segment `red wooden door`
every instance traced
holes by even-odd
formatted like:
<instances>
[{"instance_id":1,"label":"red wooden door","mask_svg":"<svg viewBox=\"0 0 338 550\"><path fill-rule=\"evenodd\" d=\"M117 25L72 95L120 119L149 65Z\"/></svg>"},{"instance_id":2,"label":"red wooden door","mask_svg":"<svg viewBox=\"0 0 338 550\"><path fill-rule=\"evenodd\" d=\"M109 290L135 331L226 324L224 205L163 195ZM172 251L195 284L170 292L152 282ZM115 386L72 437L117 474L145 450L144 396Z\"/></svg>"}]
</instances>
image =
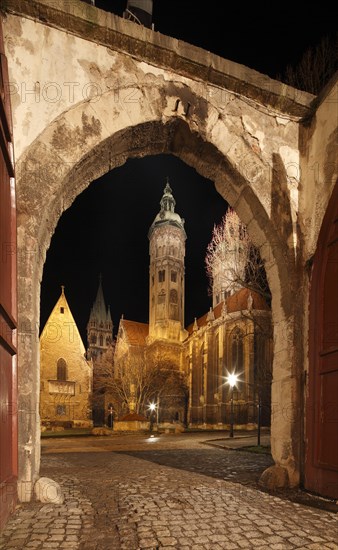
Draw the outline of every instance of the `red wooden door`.
<instances>
[{"instance_id":1,"label":"red wooden door","mask_svg":"<svg viewBox=\"0 0 338 550\"><path fill-rule=\"evenodd\" d=\"M309 388L306 425L307 441L307 449L305 469L305 484L306 488L327 497L338 498L338 183L337 183L329 204L320 233L313 266L310 295Z\"/></svg>"},{"instance_id":2,"label":"red wooden door","mask_svg":"<svg viewBox=\"0 0 338 550\"><path fill-rule=\"evenodd\" d=\"M10 105L8 91L8 74L6 58L4 54L2 23L0 18L0 527L2 527L16 504L17 492L17 375L16 348L16 213L12 142L12 131Z\"/></svg>"}]
</instances>

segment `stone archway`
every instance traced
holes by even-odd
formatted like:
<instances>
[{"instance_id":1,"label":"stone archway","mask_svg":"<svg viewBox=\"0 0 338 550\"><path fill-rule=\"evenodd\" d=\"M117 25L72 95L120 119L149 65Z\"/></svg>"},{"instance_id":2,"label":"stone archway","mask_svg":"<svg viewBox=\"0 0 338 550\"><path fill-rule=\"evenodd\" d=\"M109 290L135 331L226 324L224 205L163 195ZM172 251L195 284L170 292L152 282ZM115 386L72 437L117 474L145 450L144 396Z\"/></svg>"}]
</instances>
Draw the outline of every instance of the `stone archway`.
<instances>
[{"instance_id":1,"label":"stone archway","mask_svg":"<svg viewBox=\"0 0 338 550\"><path fill-rule=\"evenodd\" d=\"M46 127L44 131L24 152L17 163L18 185L19 305L19 364L20 406L19 455L20 459L19 492L22 501L31 499L32 486L38 474L40 457L38 404L39 388L39 360L38 331L40 299L40 286L45 258L53 232L62 213L92 181L125 162L127 158L166 153L174 154L215 183L217 190L236 211L247 226L253 240L261 249L273 297L272 310L275 330L274 341L274 377L272 389L272 451L275 463L287 469L290 485L297 485L299 477L298 452L298 434L299 411L296 407L298 387L293 293L294 275L293 235L290 199L284 180L285 168L278 152L268 155L260 153L243 134L243 128L236 127L231 120L221 116L215 108L184 85L172 83L163 84L162 93L158 93L156 106L144 108L141 101L135 106L116 110L110 119L108 115L113 98L107 93L95 110L90 101L84 102L65 112ZM172 110L178 98L194 106L191 116ZM143 99L148 93L146 88L141 90ZM218 119L210 125L216 114Z\"/></svg>"}]
</instances>

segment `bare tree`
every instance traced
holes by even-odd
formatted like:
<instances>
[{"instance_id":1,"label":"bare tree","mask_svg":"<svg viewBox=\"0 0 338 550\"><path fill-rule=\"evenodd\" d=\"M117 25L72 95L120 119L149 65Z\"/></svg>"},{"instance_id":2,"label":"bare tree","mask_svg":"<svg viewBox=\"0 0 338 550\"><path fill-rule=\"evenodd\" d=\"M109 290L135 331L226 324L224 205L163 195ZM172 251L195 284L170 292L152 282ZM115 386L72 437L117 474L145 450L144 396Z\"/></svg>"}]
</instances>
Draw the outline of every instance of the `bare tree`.
<instances>
[{"instance_id":1,"label":"bare tree","mask_svg":"<svg viewBox=\"0 0 338 550\"><path fill-rule=\"evenodd\" d=\"M271 296L267 281L263 259L262 261L258 248L254 246L249 237L246 227L241 221L234 210L229 209L223 218L220 224L214 226L212 237L211 241L208 246L205 260L206 270L209 280L209 286L210 292L214 297L214 305L241 288L246 288L259 294L269 303Z\"/></svg>"},{"instance_id":2,"label":"bare tree","mask_svg":"<svg viewBox=\"0 0 338 550\"><path fill-rule=\"evenodd\" d=\"M317 46L308 48L304 53L298 64L294 66L290 65L287 66L284 75L278 75L277 79L282 80L291 85L297 88L311 93L317 95L333 75L337 69L337 34L333 36L324 36Z\"/></svg>"},{"instance_id":3,"label":"bare tree","mask_svg":"<svg viewBox=\"0 0 338 550\"><path fill-rule=\"evenodd\" d=\"M177 357L173 358L173 353L171 347L161 346L154 350L150 350L147 355L148 364L152 364L152 368L158 373L158 377L154 389L152 401L161 404L160 409L160 419L171 421L175 419L176 413L180 410L182 413L183 423L187 425L187 421L189 402L189 386L187 373L179 369L177 362Z\"/></svg>"},{"instance_id":4,"label":"bare tree","mask_svg":"<svg viewBox=\"0 0 338 550\"><path fill-rule=\"evenodd\" d=\"M110 346L100 361L96 362L94 376L94 402L102 400L102 394L106 395L109 401L113 403L116 412L124 413L133 412L146 415L150 402L156 402L160 397L172 395L185 397L185 380L183 374L176 370L169 358L164 352L151 355L146 352L145 348L140 347L125 354L117 360L114 357L114 346Z\"/></svg>"}]
</instances>

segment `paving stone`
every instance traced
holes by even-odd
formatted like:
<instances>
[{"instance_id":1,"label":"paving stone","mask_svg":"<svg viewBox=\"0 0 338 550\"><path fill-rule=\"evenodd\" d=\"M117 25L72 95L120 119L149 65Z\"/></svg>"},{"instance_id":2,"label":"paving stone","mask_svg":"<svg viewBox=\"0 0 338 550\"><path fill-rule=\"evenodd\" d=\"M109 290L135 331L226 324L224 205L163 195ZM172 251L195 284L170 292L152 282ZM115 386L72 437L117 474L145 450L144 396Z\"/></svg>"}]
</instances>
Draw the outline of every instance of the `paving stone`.
<instances>
[{"instance_id":1,"label":"paving stone","mask_svg":"<svg viewBox=\"0 0 338 550\"><path fill-rule=\"evenodd\" d=\"M306 539L298 537L290 537L288 540L288 542L294 545L299 547L300 546L304 546L310 542L306 540Z\"/></svg>"},{"instance_id":2,"label":"paving stone","mask_svg":"<svg viewBox=\"0 0 338 550\"><path fill-rule=\"evenodd\" d=\"M44 541L48 538L48 534L38 534L33 532L30 536L31 539L34 540L40 541Z\"/></svg>"},{"instance_id":3,"label":"paving stone","mask_svg":"<svg viewBox=\"0 0 338 550\"><path fill-rule=\"evenodd\" d=\"M62 486L65 496L65 505L53 506L31 503L18 510L9 521L0 543L0 549L22 548L43 549L53 548L81 550L150 550L175 548L181 550L238 550L242 549L275 550L338 550L335 540L338 516L319 509L315 510L257 490L248 472L257 472L256 457L236 452L236 467L233 462L234 456L232 451L195 448L173 450L163 437L163 448L159 454L162 463L157 464L156 452L149 453L143 439L137 452L119 453L68 453L42 456L42 472L44 476L54 479ZM250 487L224 480L224 475L232 474L235 482L237 470L244 481L249 479Z\"/></svg>"}]
</instances>

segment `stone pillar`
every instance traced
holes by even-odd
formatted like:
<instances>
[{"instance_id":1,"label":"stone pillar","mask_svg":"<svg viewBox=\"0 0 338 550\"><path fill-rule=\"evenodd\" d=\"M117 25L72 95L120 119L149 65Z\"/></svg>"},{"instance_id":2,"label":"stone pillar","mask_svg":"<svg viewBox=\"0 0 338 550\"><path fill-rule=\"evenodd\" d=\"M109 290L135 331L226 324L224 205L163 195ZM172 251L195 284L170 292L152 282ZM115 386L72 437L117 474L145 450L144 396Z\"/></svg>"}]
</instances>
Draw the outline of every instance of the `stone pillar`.
<instances>
[{"instance_id":1,"label":"stone pillar","mask_svg":"<svg viewBox=\"0 0 338 550\"><path fill-rule=\"evenodd\" d=\"M18 469L18 497L23 502L29 502L32 497L34 484L38 477L40 464L40 428L39 405L40 376L39 361L39 327L38 322L39 316L40 284L36 276L36 265L41 262L38 245L36 240L25 238L21 227L18 231L18 338Z\"/></svg>"}]
</instances>

